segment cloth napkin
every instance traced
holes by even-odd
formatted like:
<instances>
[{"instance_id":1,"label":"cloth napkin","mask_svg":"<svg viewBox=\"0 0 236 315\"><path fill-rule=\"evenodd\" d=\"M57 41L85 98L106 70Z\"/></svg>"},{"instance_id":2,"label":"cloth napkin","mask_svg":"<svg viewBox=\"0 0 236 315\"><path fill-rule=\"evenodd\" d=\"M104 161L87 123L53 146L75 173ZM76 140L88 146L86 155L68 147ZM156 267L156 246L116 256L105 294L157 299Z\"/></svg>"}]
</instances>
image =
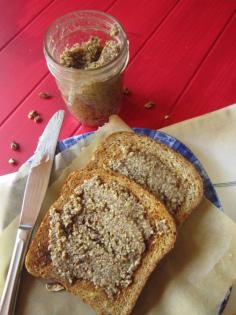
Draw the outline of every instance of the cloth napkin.
<instances>
[{"instance_id":1,"label":"cloth napkin","mask_svg":"<svg viewBox=\"0 0 236 315\"><path fill-rule=\"evenodd\" d=\"M236 139L236 103L228 107L208 114L166 127L161 130L177 138L190 148L199 159L212 181L223 206L224 212L236 223ZM236 286L234 286L231 295L229 302L224 313L226 315L236 315Z\"/></svg>"},{"instance_id":2,"label":"cloth napkin","mask_svg":"<svg viewBox=\"0 0 236 315\"><path fill-rule=\"evenodd\" d=\"M236 169L234 166L234 159L236 151L236 146L234 140L236 132L236 106L234 105L225 109L162 129L164 132L168 133L182 141L196 154L207 171L215 186L227 215L236 221L236 197L235 193ZM1 244L0 253L0 294L3 287L7 270L7 267L14 241L14 231L17 225L19 206L23 193L25 181L29 165L25 164L18 173L7 175L0 177L0 194L1 202L0 223L0 240ZM20 314L41 314L43 301L48 298L48 294L41 284L38 280L34 280L26 274L24 274L20 294L20 301L23 308L17 313ZM52 183L56 179L63 169L69 164L73 167L82 167L85 160L93 151L94 147L89 145L87 138L84 142L61 154L56 157L52 179ZM222 235L221 226L218 222L225 224L233 230L235 226L226 216L221 214L218 210L211 210L212 206L205 200L196 214L194 213L195 218L199 223L199 230L205 221L217 219L213 232L217 234L218 230ZM152 310L147 312L145 304L138 302L138 308L135 309L135 314L169 314L165 307L170 301L167 293L167 301L164 293L160 299L161 313L154 307L148 309ZM235 289L234 289L226 309L223 315L235 315L236 304ZM181 277L174 277L175 281L169 285L166 292L170 294L179 288L181 289ZM51 307L51 314L72 314L68 304L65 304L58 313L58 307ZM178 251L172 253L173 257L172 261L178 260L185 241L184 232L181 232L179 238L183 240ZM179 294L177 300L172 299L173 307L180 305L187 297L186 287L182 294L182 300ZM147 288L140 299L147 301L154 297L149 295L152 284L149 282ZM49 204L56 198L57 193L52 184L47 202ZM195 269L195 273L191 272L190 277L192 282L204 276ZM211 235L203 235L195 238L196 244L200 243L202 239L207 238L208 243L212 241ZM167 278L161 279L160 272L151 278L151 283L155 280L161 284ZM190 220L183 228L190 233L195 230ZM231 244L226 231L224 236L217 241L225 243ZM166 266L160 268L167 268L168 272L167 276L173 273L173 266L166 261ZM26 294L22 294L30 290L39 299L28 299ZM81 303L80 310L81 314L93 314ZM128 129L127 125L121 123L118 127L114 127L112 131ZM54 301L56 305L61 298L55 295L49 297ZM65 300L75 304L74 297L68 295ZM201 265L201 261L196 259L195 263L199 266L199 270L203 270ZM100 140L104 138L104 132L100 132L97 136ZM212 252L213 264L217 253ZM78 166L76 158L79 153L80 159ZM71 169L68 169L64 176L65 178ZM193 314L202 315L203 313L197 313L190 312ZM189 277L188 268L186 270L187 277ZM235 242L235 235L231 234ZM217 277L220 269L214 276ZM189 294L194 294L194 292L189 291ZM177 310L172 314L178 314ZM84 146L86 149L83 153ZM146 305L150 304L150 300Z\"/></svg>"}]
</instances>

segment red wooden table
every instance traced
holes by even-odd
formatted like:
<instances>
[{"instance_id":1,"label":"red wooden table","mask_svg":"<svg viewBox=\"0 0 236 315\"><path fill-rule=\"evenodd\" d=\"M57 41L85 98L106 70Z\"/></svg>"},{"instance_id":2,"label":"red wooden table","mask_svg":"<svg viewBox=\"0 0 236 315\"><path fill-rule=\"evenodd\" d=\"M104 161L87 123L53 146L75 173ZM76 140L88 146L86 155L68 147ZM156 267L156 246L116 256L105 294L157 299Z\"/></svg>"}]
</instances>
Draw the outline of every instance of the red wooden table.
<instances>
[{"instance_id":1,"label":"red wooden table","mask_svg":"<svg viewBox=\"0 0 236 315\"><path fill-rule=\"evenodd\" d=\"M132 93L124 98L121 117L132 126L154 128L156 129L230 105L236 101L236 0L141 0L137 1L125 0L78 0L20 0L10 1L0 0L0 105L0 174L16 171L21 164L32 154L39 136L42 132L48 120L55 111L65 107L52 76L48 71L42 51L44 33L52 21L65 13L81 9L95 9L107 12L116 17L123 25L129 38L131 57L126 73L125 84ZM60 138L68 137L90 130L82 125L67 112ZM44 120L40 123L35 123L27 118L27 113L33 109L37 110ZM20 143L20 151L11 151L10 144L13 139ZM47 92L53 96L49 101L38 98L39 92ZM143 105L150 100L154 101L157 105L148 111ZM18 165L8 165L9 158L14 158Z\"/></svg>"}]
</instances>

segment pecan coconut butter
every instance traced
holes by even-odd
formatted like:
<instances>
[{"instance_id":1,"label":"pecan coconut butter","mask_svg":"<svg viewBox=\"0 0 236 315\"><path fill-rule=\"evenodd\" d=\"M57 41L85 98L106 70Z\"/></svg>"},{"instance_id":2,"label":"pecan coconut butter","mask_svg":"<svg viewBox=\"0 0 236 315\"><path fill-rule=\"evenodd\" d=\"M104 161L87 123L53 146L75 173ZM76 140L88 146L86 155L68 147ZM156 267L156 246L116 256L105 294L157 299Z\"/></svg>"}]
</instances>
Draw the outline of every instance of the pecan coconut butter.
<instances>
[{"instance_id":1,"label":"pecan coconut butter","mask_svg":"<svg viewBox=\"0 0 236 315\"><path fill-rule=\"evenodd\" d=\"M120 73L107 73L101 78L96 74L97 70L110 63L117 58L121 50L120 45L117 41L112 39L102 43L101 39L96 36L91 36L89 40L80 44L76 44L71 47L64 50L60 57L60 62L63 66L80 70L84 70L80 77L78 76L77 84L78 88L68 89L62 88L62 94L72 113L83 123L91 125L101 125L112 114L117 113L122 95L122 77Z\"/></svg>"},{"instance_id":2,"label":"pecan coconut butter","mask_svg":"<svg viewBox=\"0 0 236 315\"><path fill-rule=\"evenodd\" d=\"M67 67L79 69L95 69L101 67L115 59L119 55L120 47L118 43L114 40L106 41L104 45L102 43L100 39L96 36L91 36L89 40L80 44L75 44L70 48L66 48L60 57L60 63Z\"/></svg>"},{"instance_id":3,"label":"pecan coconut butter","mask_svg":"<svg viewBox=\"0 0 236 315\"><path fill-rule=\"evenodd\" d=\"M128 190L114 180L108 183L103 182L98 175L84 181L82 185L78 186L70 197L69 201L60 209L52 208L50 212L49 249L53 266L56 273L61 277L72 283L78 279L86 280L92 283L97 288L102 288L106 293L109 298L113 298L123 288L129 286L132 282L132 277L134 272L140 263L147 246L147 241L151 238L153 234L166 232L166 224L163 220L158 223L152 224L145 216L145 209L142 203Z\"/></svg>"},{"instance_id":4,"label":"pecan coconut butter","mask_svg":"<svg viewBox=\"0 0 236 315\"><path fill-rule=\"evenodd\" d=\"M183 202L185 197L182 191L187 188L185 186L189 184L181 178L174 170L169 168L164 162L151 155L150 153L146 154L131 146L123 143L122 148L122 153L119 157L119 159L110 160L108 165L110 170L116 171L125 176L133 180L143 186L149 190L167 205L168 209L173 213L180 207Z\"/></svg>"},{"instance_id":5,"label":"pecan coconut butter","mask_svg":"<svg viewBox=\"0 0 236 315\"><path fill-rule=\"evenodd\" d=\"M118 113L121 105L123 80L123 74L128 62L129 56L129 44L124 30L117 20L111 16L100 11L88 10L82 10L70 13L58 19L51 25L46 33L44 51L48 67L55 78L63 98L68 108L75 117L82 123L93 126L101 125L108 120L109 116Z\"/></svg>"},{"instance_id":6,"label":"pecan coconut butter","mask_svg":"<svg viewBox=\"0 0 236 315\"><path fill-rule=\"evenodd\" d=\"M115 40L111 39L103 43L99 37L95 36L91 36L89 40L80 44L76 44L71 47L64 50L60 57L60 62L63 66L74 69L83 70L83 72L79 78L78 74L77 89L66 89L62 87L62 95L72 113L83 123L90 125L100 125L105 122L110 115L118 112L122 95L122 77L120 73L105 74L101 80L97 75L95 71L110 63L117 58L120 52L120 44Z\"/></svg>"}]
</instances>

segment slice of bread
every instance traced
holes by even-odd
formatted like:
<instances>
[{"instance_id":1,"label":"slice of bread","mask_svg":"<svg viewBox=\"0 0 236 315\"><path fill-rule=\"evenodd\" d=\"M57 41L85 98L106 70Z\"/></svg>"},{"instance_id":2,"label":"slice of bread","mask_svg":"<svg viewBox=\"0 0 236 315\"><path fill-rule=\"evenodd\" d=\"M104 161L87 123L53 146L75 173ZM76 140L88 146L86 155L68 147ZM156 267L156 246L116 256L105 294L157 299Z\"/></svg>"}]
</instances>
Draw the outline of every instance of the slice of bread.
<instances>
[{"instance_id":1,"label":"slice of bread","mask_svg":"<svg viewBox=\"0 0 236 315\"><path fill-rule=\"evenodd\" d=\"M148 137L131 132L116 132L107 137L102 144L98 147L93 156L88 168L93 169L101 168L125 176L139 184L152 193L165 204L169 211L173 216L177 224L181 224L189 215L194 208L199 204L203 196L203 182L195 167L180 154L167 146Z\"/></svg>"},{"instance_id":2,"label":"slice of bread","mask_svg":"<svg viewBox=\"0 0 236 315\"><path fill-rule=\"evenodd\" d=\"M49 242L49 211L46 215L33 239L26 257L25 264L28 272L35 276L54 280L64 286L66 290L80 297L86 303L92 306L97 313L101 315L125 315L130 314L142 289L151 273L162 258L173 248L176 238L176 227L173 219L166 209L164 205L151 194L140 186L126 178L112 175L102 170L96 171L84 171L73 172L68 178L61 192L59 199L53 204L51 208L61 209L67 203L75 189L83 184L87 180L98 176L102 183L111 183L115 181L118 185L129 191L145 208L145 217L150 222L155 224L161 220L165 220L168 226L168 231L163 233L154 233L147 242L145 251L143 252L141 261L137 268L133 274L132 283L127 287L122 287L120 293L112 299L108 297L104 290L98 287L96 288L93 283L85 280L76 280L73 284L57 275L53 267L50 253L48 248Z\"/></svg>"}]
</instances>

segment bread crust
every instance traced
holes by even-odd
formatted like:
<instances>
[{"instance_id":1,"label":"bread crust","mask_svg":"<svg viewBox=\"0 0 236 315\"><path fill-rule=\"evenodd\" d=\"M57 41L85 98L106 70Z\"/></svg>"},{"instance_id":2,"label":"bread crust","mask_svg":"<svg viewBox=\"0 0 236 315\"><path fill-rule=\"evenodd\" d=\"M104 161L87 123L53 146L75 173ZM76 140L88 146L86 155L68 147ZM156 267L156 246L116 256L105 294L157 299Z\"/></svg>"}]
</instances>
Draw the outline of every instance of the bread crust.
<instances>
[{"instance_id":1,"label":"bread crust","mask_svg":"<svg viewBox=\"0 0 236 315\"><path fill-rule=\"evenodd\" d=\"M133 132L123 131L114 133L109 136L99 145L87 167L89 169L93 169L102 168L109 172L117 174L122 175L116 171L115 172L110 169L108 165L109 161L116 159L118 159L122 149L122 145L127 144L132 145L148 155L153 155L160 159L180 176L184 178L187 182L189 191L184 192L187 196L191 190L193 197L190 202L186 200L176 212L172 213L175 220L178 225L183 223L190 214L200 203L203 197L203 182L201 177L193 165L178 152L163 144L144 135L139 135ZM142 187L146 189L148 187Z\"/></svg>"},{"instance_id":2,"label":"bread crust","mask_svg":"<svg viewBox=\"0 0 236 315\"><path fill-rule=\"evenodd\" d=\"M173 248L176 238L176 229L174 221L163 204L159 201L151 194L135 183L126 178L119 176L115 176L102 170L97 171L89 170L75 171L69 176L61 191L60 197L51 207L61 208L68 200L76 186L83 184L84 180L97 176L102 179L103 182L116 181L135 195L145 206L147 218L151 220L158 219L166 219L170 228L167 234L153 236L148 243L148 247L143 255L141 263L135 272L132 284L126 288L122 288L120 294L113 300L109 299L103 290L96 288L92 283L82 280L78 280L72 285L66 280L61 278L54 272L48 247L49 211L45 216L31 244L25 260L26 269L34 276L48 279L52 279L60 283L70 292L80 297L86 303L92 306L97 313L101 315L127 315L131 312L142 289L151 273L162 258Z\"/></svg>"}]
</instances>

